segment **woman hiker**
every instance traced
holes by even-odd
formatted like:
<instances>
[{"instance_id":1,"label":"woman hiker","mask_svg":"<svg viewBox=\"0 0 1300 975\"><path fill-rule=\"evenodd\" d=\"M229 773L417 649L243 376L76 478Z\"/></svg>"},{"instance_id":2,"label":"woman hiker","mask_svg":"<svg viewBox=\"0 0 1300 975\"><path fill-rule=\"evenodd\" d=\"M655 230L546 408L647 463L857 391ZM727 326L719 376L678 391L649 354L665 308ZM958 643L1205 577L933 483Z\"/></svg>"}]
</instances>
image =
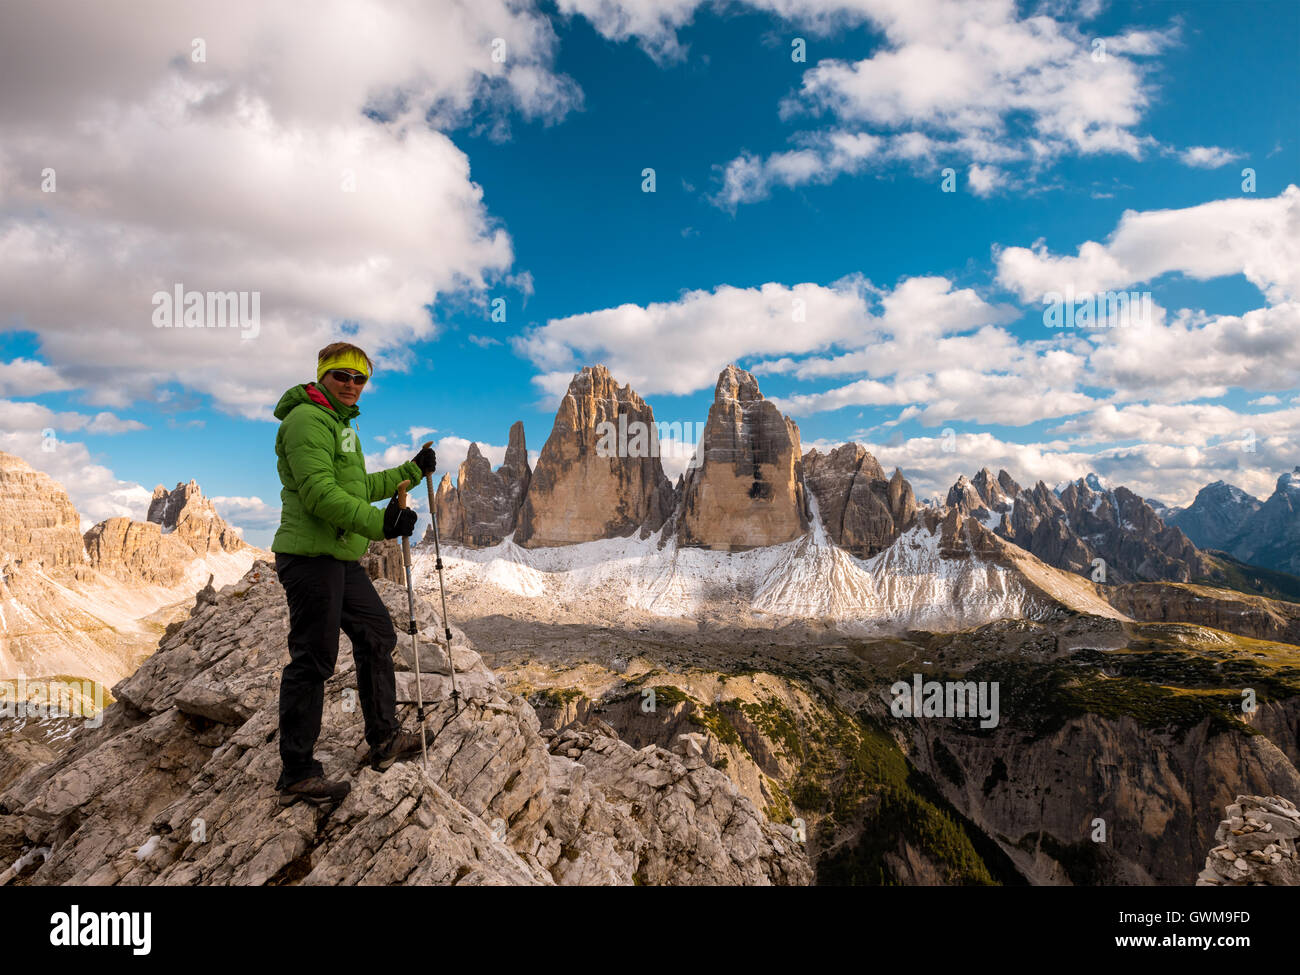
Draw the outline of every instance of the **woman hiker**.
<instances>
[{"instance_id":1,"label":"woman hiker","mask_svg":"<svg viewBox=\"0 0 1300 975\"><path fill-rule=\"evenodd\" d=\"M319 351L316 382L296 385L285 392L273 413L280 422L275 444L281 488L282 520L272 542L277 575L286 593L290 619L288 645L291 659L282 673L279 702L281 773L277 786L285 806L299 798L318 804L339 802L351 791L348 782L327 779L313 752L321 727L325 682L334 674L341 628L352 643L358 692L372 767L382 769L421 751L421 735L401 732L397 718L393 652L397 638L389 613L358 560L371 541L411 535L417 519L413 510L398 505L397 488L403 479L413 485L436 470L436 457L429 441L410 462L379 472L367 474L356 430L349 424L360 412L356 404L373 369L369 357L356 346L338 341ZM383 512L370 503L392 496Z\"/></svg>"}]
</instances>

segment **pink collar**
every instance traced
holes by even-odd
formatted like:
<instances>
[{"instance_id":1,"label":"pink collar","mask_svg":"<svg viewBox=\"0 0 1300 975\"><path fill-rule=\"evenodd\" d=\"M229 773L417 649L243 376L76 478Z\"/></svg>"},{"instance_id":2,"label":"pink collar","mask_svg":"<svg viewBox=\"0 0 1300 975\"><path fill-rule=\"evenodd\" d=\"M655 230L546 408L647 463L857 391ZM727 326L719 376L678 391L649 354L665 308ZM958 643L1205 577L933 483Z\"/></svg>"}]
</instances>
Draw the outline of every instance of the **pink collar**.
<instances>
[{"instance_id":1,"label":"pink collar","mask_svg":"<svg viewBox=\"0 0 1300 975\"><path fill-rule=\"evenodd\" d=\"M333 406L325 396L313 383L308 383L305 388L308 395L312 401L334 411Z\"/></svg>"}]
</instances>

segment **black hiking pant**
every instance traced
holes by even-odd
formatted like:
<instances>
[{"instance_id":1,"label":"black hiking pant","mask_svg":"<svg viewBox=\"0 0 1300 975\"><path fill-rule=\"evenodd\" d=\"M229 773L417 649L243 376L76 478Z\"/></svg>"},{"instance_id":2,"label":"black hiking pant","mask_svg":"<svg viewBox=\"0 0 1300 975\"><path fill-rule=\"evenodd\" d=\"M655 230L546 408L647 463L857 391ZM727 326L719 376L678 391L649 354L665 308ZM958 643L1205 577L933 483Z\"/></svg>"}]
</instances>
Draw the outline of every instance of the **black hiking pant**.
<instances>
[{"instance_id":1,"label":"black hiking pant","mask_svg":"<svg viewBox=\"0 0 1300 975\"><path fill-rule=\"evenodd\" d=\"M359 562L339 560L327 555L315 556L276 553L276 573L286 593L290 619L288 644L291 660L282 673L279 702L281 773L277 789L324 772L313 753L321 728L325 683L334 673L338 653L340 628L352 642L359 701L363 713L366 741L375 749L397 731L395 679L392 652L398 639L389 613Z\"/></svg>"}]
</instances>

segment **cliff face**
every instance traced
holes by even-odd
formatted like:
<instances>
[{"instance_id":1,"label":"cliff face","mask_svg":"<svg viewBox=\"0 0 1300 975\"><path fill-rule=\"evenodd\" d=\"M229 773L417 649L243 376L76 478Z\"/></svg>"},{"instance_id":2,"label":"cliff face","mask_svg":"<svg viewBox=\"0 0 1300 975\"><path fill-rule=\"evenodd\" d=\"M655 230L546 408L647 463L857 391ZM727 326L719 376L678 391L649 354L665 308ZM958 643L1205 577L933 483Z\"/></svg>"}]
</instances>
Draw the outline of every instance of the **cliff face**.
<instances>
[{"instance_id":1,"label":"cliff face","mask_svg":"<svg viewBox=\"0 0 1300 975\"><path fill-rule=\"evenodd\" d=\"M983 735L963 734L944 721L924 721L915 731L910 757L942 790L949 801L1000 846L1032 884L1188 884L1194 880L1215 837L1219 810L1242 790L1300 796L1300 771L1267 736L1217 731L1206 721L1179 734L1154 729L1128 715L1111 718L1087 713L1043 735L1025 736L1024 729L1009 723ZM1093 841L1096 818L1106 822L1106 842Z\"/></svg>"},{"instance_id":2,"label":"cliff face","mask_svg":"<svg viewBox=\"0 0 1300 975\"><path fill-rule=\"evenodd\" d=\"M350 797L332 813L301 803L281 808L274 789L278 765L278 677L286 661L287 608L272 566L259 560L240 582L199 601L188 619L169 628L156 653L116 687L101 729L82 728L61 758L23 773L0 795L0 852L9 861L37 846L50 847L49 856L22 881L35 884L621 884L640 883L727 884L807 883L812 874L793 829L771 823L716 769L663 748L636 750L598 723L543 734L537 716L523 699L507 691L457 629L451 641L462 705L452 706L443 644L427 643L422 654L423 694L428 707L429 763L400 762L381 774L361 765L365 759L360 710L347 704L355 677L345 636L338 671L326 686L323 728L317 751L329 774L353 780ZM410 728L415 690L408 639L401 639L397 650L399 715ZM382 579L375 585L396 620L406 614L406 591ZM420 598L416 614L424 637L442 632L431 604Z\"/></svg>"},{"instance_id":3,"label":"cliff face","mask_svg":"<svg viewBox=\"0 0 1300 975\"><path fill-rule=\"evenodd\" d=\"M729 364L719 377L700 449L701 463L686 474L678 515L677 536L680 545L735 551L787 542L807 532L811 515L804 491L804 477L798 426L763 397L752 374Z\"/></svg>"},{"instance_id":4,"label":"cliff face","mask_svg":"<svg viewBox=\"0 0 1300 975\"><path fill-rule=\"evenodd\" d=\"M859 558L869 558L892 544L915 520L918 508L911 486L897 469L888 479L876 459L859 444L848 443L834 449L826 456L812 449L802 457L804 478L809 490L817 502L819 516L830 538L837 544Z\"/></svg>"},{"instance_id":5,"label":"cliff face","mask_svg":"<svg viewBox=\"0 0 1300 975\"><path fill-rule=\"evenodd\" d=\"M475 547L490 547L498 544L515 530L518 513L531 480L522 422L517 421L511 428L504 464L495 472L476 444L470 444L466 459L460 466L456 485L452 486L446 474L440 483L435 501L438 506L440 540Z\"/></svg>"},{"instance_id":6,"label":"cliff face","mask_svg":"<svg viewBox=\"0 0 1300 975\"><path fill-rule=\"evenodd\" d=\"M644 537L658 530L670 514L673 498L672 486L664 474L657 449L657 430L652 409L627 385L619 386L605 366L585 367L571 382L557 412L553 428L542 450L518 516L515 543L525 547L556 546L640 533Z\"/></svg>"},{"instance_id":7,"label":"cliff face","mask_svg":"<svg viewBox=\"0 0 1300 975\"><path fill-rule=\"evenodd\" d=\"M1185 622L1198 624L1249 637L1300 645L1300 604L1206 586L1165 583L1136 583L1105 588L1103 592L1108 601L1122 612L1134 619L1151 622Z\"/></svg>"},{"instance_id":8,"label":"cliff face","mask_svg":"<svg viewBox=\"0 0 1300 975\"><path fill-rule=\"evenodd\" d=\"M130 672L154 647L161 625L150 618L156 611L190 598L212 574L223 584L246 570L256 550L247 546L216 512L194 482L178 485L174 492L156 491L150 510L158 522L115 518L98 523L82 536L76 511L61 485L10 454L0 455L0 677L68 675L109 683Z\"/></svg>"},{"instance_id":9,"label":"cliff face","mask_svg":"<svg viewBox=\"0 0 1300 975\"><path fill-rule=\"evenodd\" d=\"M0 565L18 560L45 565L51 568L79 566L85 562L78 513L60 484L14 455L0 452Z\"/></svg>"}]
</instances>

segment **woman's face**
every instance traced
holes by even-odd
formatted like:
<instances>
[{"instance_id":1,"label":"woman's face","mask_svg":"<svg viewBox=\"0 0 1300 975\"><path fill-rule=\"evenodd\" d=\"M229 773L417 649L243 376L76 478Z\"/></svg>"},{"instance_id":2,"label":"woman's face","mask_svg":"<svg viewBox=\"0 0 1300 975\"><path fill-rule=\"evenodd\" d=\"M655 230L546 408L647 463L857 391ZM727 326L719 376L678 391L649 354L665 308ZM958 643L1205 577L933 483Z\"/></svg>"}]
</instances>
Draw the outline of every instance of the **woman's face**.
<instances>
[{"instance_id":1,"label":"woman's face","mask_svg":"<svg viewBox=\"0 0 1300 975\"><path fill-rule=\"evenodd\" d=\"M336 379L333 370L325 373L321 381L324 386L344 405L355 405L361 394L363 387L351 382L344 383ZM355 370L345 369L336 371L356 374Z\"/></svg>"}]
</instances>

